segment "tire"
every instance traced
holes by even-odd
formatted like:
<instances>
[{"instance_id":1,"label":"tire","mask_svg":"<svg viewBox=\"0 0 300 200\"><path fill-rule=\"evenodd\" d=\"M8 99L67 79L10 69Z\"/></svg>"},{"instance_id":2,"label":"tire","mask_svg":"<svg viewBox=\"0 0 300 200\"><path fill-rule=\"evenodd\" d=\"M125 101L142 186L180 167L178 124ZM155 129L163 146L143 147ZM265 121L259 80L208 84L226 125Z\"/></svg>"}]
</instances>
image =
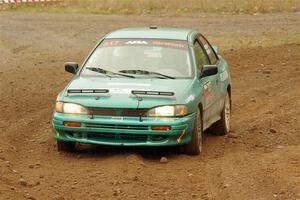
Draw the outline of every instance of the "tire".
<instances>
[{"instance_id":1,"label":"tire","mask_svg":"<svg viewBox=\"0 0 300 200\"><path fill-rule=\"evenodd\" d=\"M229 95L227 91L225 98L224 105L221 114L221 119L214 124L213 124L211 128L211 132L216 135L225 135L230 132L230 127L231 109L231 100Z\"/></svg>"},{"instance_id":2,"label":"tire","mask_svg":"<svg viewBox=\"0 0 300 200\"><path fill-rule=\"evenodd\" d=\"M57 150L60 152L75 152L75 142L69 142L61 141L57 141Z\"/></svg>"},{"instance_id":3,"label":"tire","mask_svg":"<svg viewBox=\"0 0 300 200\"><path fill-rule=\"evenodd\" d=\"M198 155L200 154L202 150L203 138L203 134L202 119L202 115L199 109L198 109L195 115L194 126L193 132L192 134L190 143L186 144L184 147L185 153L191 155Z\"/></svg>"}]
</instances>

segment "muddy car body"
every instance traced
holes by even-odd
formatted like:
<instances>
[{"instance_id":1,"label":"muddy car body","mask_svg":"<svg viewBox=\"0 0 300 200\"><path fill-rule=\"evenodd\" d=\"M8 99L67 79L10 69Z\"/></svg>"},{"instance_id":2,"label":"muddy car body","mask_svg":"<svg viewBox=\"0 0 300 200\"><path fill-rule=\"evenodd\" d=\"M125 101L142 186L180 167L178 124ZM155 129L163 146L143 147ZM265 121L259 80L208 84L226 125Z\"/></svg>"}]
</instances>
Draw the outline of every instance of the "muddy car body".
<instances>
[{"instance_id":1,"label":"muddy car body","mask_svg":"<svg viewBox=\"0 0 300 200\"><path fill-rule=\"evenodd\" d=\"M202 147L202 136L204 130L211 128L214 133L222 135L228 133L230 128L231 92L231 84L229 67L225 60L217 54L217 47L213 48L205 38L198 31L187 29L152 27L144 27L142 28L131 28L118 30L108 34L98 43L80 68L76 63L66 63L65 67L67 71L75 74L71 81L58 96L52 120L53 128L52 134L56 138L59 150L69 151L74 150L76 142L106 145L145 146L168 146L179 145L183 146L188 154L200 154Z\"/></svg>"}]
</instances>

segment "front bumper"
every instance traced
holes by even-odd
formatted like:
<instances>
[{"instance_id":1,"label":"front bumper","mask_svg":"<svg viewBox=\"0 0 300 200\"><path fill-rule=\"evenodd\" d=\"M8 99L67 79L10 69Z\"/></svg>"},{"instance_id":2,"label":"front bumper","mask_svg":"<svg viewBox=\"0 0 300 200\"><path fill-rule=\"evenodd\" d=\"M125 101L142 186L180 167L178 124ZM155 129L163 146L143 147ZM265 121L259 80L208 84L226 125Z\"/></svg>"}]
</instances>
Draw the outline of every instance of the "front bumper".
<instances>
[{"instance_id":1,"label":"front bumper","mask_svg":"<svg viewBox=\"0 0 300 200\"><path fill-rule=\"evenodd\" d=\"M191 137L194 125L194 119L195 115L194 113L184 117L178 118L164 118L142 117L142 123L138 117L122 117L100 116L94 116L93 118L89 115L74 115L58 113L54 113L52 120L53 129L52 132L53 137L61 141L65 141L86 143L121 146L168 146L185 144L190 142ZM70 127L62 125L64 121L79 122L81 123L81 127ZM171 130L163 131L152 130L150 126L171 126Z\"/></svg>"}]
</instances>

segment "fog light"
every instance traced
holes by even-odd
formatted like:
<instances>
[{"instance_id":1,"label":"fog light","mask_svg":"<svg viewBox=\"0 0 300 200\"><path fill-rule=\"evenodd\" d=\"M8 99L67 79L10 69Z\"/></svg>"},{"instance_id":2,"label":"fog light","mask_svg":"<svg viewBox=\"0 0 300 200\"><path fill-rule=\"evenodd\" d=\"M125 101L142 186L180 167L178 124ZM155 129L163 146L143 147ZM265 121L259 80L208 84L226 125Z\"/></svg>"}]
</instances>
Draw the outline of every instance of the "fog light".
<instances>
[{"instance_id":1,"label":"fog light","mask_svg":"<svg viewBox=\"0 0 300 200\"><path fill-rule=\"evenodd\" d=\"M152 130L162 131L166 131L171 130L171 126L152 126L152 128L151 126Z\"/></svg>"},{"instance_id":2,"label":"fog light","mask_svg":"<svg viewBox=\"0 0 300 200\"><path fill-rule=\"evenodd\" d=\"M81 123L79 122L63 122L64 127L65 126L74 127L80 127L81 125Z\"/></svg>"}]
</instances>

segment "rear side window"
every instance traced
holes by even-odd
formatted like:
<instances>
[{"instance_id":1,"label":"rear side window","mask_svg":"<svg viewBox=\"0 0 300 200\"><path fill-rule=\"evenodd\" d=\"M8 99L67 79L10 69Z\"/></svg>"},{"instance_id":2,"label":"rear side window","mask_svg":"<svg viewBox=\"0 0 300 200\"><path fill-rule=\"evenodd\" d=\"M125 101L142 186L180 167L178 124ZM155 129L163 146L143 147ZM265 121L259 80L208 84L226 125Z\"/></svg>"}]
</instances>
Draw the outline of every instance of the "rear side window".
<instances>
[{"instance_id":1,"label":"rear side window","mask_svg":"<svg viewBox=\"0 0 300 200\"><path fill-rule=\"evenodd\" d=\"M218 60L217 56L216 55L211 46L203 36L200 36L199 39L201 42L208 56L211 63L212 64L216 64Z\"/></svg>"},{"instance_id":2,"label":"rear side window","mask_svg":"<svg viewBox=\"0 0 300 200\"><path fill-rule=\"evenodd\" d=\"M202 67L209 64L209 61L203 49L197 40L194 43L193 47L195 55L196 63L199 70L202 71Z\"/></svg>"}]
</instances>

